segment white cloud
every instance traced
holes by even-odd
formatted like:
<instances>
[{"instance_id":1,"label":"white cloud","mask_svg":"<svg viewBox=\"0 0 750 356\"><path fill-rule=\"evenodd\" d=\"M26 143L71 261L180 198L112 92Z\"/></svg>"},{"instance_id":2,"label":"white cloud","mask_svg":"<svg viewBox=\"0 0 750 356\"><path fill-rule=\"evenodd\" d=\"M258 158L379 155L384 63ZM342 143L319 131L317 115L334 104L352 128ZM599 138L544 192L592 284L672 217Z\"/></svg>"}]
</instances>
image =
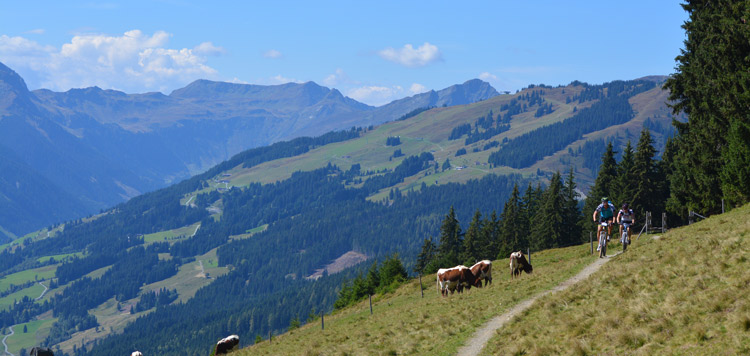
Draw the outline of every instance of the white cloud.
<instances>
[{"instance_id":1,"label":"white cloud","mask_svg":"<svg viewBox=\"0 0 750 356\"><path fill-rule=\"evenodd\" d=\"M416 83L413 83L410 87L409 91L414 95L415 94L419 94L428 91L426 87L424 85Z\"/></svg>"},{"instance_id":2,"label":"white cloud","mask_svg":"<svg viewBox=\"0 0 750 356\"><path fill-rule=\"evenodd\" d=\"M226 53L225 49L219 46L215 46L212 42L204 42L193 48L193 53L197 55L212 56L218 56Z\"/></svg>"},{"instance_id":3,"label":"white cloud","mask_svg":"<svg viewBox=\"0 0 750 356\"><path fill-rule=\"evenodd\" d=\"M25 32L29 34L34 34L41 35L45 33L45 30L40 28L41 29L35 29Z\"/></svg>"},{"instance_id":4,"label":"white cloud","mask_svg":"<svg viewBox=\"0 0 750 356\"><path fill-rule=\"evenodd\" d=\"M296 79L283 77L281 74L275 76L270 78L270 83L273 84L277 84L296 83L302 83L304 82Z\"/></svg>"},{"instance_id":5,"label":"white cloud","mask_svg":"<svg viewBox=\"0 0 750 356\"><path fill-rule=\"evenodd\" d=\"M282 57L282 53L280 51L273 49L272 49L263 53L263 57L267 58L276 59L277 59Z\"/></svg>"},{"instance_id":6,"label":"white cloud","mask_svg":"<svg viewBox=\"0 0 750 356\"><path fill-rule=\"evenodd\" d=\"M442 59L442 55L437 46L436 46L426 42L423 45L415 49L411 44L406 44L402 49L387 48L378 52L378 54L381 58L409 67L422 67Z\"/></svg>"},{"instance_id":7,"label":"white cloud","mask_svg":"<svg viewBox=\"0 0 750 356\"><path fill-rule=\"evenodd\" d=\"M362 86L364 87L355 88L347 92L347 96L364 103L371 105L378 106L386 104L394 100L402 98L406 96L406 91L400 86L385 87L381 86Z\"/></svg>"},{"instance_id":8,"label":"white cloud","mask_svg":"<svg viewBox=\"0 0 750 356\"><path fill-rule=\"evenodd\" d=\"M322 80L322 83L327 86L331 87L345 85L359 85L360 83L349 78L347 74L342 69L338 68L334 73L328 76Z\"/></svg>"},{"instance_id":9,"label":"white cloud","mask_svg":"<svg viewBox=\"0 0 750 356\"><path fill-rule=\"evenodd\" d=\"M488 72L484 72L479 75L479 79L489 82L493 82L498 80L498 77L495 75Z\"/></svg>"},{"instance_id":10,"label":"white cloud","mask_svg":"<svg viewBox=\"0 0 750 356\"><path fill-rule=\"evenodd\" d=\"M41 87L56 90L93 86L122 90L127 92L164 91L182 86L194 80L203 78L216 79L217 71L206 64L206 56L222 54L223 49L214 45L210 42L204 42L193 48L172 49L167 47L171 34L159 31L150 36L138 30L131 30L119 36L96 34L82 34L76 35L59 49L51 46L42 46L35 42L19 37L0 36L0 60L12 68L20 72L29 83L31 88Z\"/></svg>"}]
</instances>

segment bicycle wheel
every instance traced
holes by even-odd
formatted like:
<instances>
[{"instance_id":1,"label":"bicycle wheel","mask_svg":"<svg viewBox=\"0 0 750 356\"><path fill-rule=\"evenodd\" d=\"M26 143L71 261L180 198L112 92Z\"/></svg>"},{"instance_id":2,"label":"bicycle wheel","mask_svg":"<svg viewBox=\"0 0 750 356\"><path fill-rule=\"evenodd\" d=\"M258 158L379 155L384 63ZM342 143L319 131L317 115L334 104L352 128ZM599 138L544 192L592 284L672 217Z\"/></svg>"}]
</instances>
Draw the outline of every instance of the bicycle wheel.
<instances>
[{"instance_id":1,"label":"bicycle wheel","mask_svg":"<svg viewBox=\"0 0 750 356\"><path fill-rule=\"evenodd\" d=\"M627 231L624 231L622 235L622 241L621 239L624 253L627 249L628 243L628 236Z\"/></svg>"},{"instance_id":2,"label":"bicycle wheel","mask_svg":"<svg viewBox=\"0 0 750 356\"><path fill-rule=\"evenodd\" d=\"M599 258L603 258L606 254L606 233L607 232L603 231L600 233L599 240Z\"/></svg>"}]
</instances>

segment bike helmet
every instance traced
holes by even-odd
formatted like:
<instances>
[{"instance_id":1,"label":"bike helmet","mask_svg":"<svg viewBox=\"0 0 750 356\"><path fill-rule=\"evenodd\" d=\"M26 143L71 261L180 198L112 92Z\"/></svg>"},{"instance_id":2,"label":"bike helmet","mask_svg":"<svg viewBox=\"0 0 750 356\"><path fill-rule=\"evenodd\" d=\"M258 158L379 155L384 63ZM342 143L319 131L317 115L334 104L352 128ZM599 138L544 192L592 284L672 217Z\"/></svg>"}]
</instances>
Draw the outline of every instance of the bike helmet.
<instances>
[{"instance_id":1,"label":"bike helmet","mask_svg":"<svg viewBox=\"0 0 750 356\"><path fill-rule=\"evenodd\" d=\"M609 200L608 199L607 197L602 197L601 200L601 202L605 202Z\"/></svg>"},{"instance_id":2,"label":"bike helmet","mask_svg":"<svg viewBox=\"0 0 750 356\"><path fill-rule=\"evenodd\" d=\"M628 203L624 203L622 206L623 211L624 210L628 209L629 206Z\"/></svg>"}]
</instances>

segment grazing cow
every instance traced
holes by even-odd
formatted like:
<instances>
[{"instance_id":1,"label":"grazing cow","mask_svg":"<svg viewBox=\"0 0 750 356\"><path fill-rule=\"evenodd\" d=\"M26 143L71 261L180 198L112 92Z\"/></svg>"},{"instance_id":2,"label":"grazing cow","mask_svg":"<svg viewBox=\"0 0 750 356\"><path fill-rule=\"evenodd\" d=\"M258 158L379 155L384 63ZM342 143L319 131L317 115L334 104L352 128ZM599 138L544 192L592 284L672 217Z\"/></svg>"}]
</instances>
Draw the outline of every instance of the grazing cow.
<instances>
[{"instance_id":1,"label":"grazing cow","mask_svg":"<svg viewBox=\"0 0 750 356\"><path fill-rule=\"evenodd\" d=\"M239 343L239 339L238 335L232 335L218 341L216 345L214 355L226 354L234 349Z\"/></svg>"},{"instance_id":2,"label":"grazing cow","mask_svg":"<svg viewBox=\"0 0 750 356\"><path fill-rule=\"evenodd\" d=\"M513 278L520 275L522 270L527 273L532 273L533 268L526 259L522 252L520 251L511 253L510 258L510 262L511 278Z\"/></svg>"},{"instance_id":3,"label":"grazing cow","mask_svg":"<svg viewBox=\"0 0 750 356\"><path fill-rule=\"evenodd\" d=\"M449 290L452 295L456 288L460 294L462 292L464 287L471 288L472 285L476 285L476 277L468 267L464 266L457 266L449 269L442 269L438 270L437 277L438 288L443 296L447 296Z\"/></svg>"},{"instance_id":4,"label":"grazing cow","mask_svg":"<svg viewBox=\"0 0 750 356\"><path fill-rule=\"evenodd\" d=\"M131 353L131 356L143 356L143 354L139 351L135 351Z\"/></svg>"},{"instance_id":5,"label":"grazing cow","mask_svg":"<svg viewBox=\"0 0 750 356\"><path fill-rule=\"evenodd\" d=\"M54 356L54 355L53 351L49 348L35 347L33 347L30 352L29 356Z\"/></svg>"},{"instance_id":6,"label":"grazing cow","mask_svg":"<svg viewBox=\"0 0 750 356\"><path fill-rule=\"evenodd\" d=\"M491 261L487 260L483 260L478 262L471 267L470 268L472 272L476 278L476 286L481 288L482 284L482 280L484 280L484 285L491 284L492 282L491 270L492 264L491 266Z\"/></svg>"}]
</instances>

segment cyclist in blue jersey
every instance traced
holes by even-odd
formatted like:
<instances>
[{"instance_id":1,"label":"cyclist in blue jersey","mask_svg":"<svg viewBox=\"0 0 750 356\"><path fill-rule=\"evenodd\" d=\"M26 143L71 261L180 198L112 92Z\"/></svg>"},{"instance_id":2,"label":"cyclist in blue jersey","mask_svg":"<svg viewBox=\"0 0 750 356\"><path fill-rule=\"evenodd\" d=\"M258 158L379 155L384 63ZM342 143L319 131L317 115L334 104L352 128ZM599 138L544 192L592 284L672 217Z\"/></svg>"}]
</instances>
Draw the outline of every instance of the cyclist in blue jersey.
<instances>
[{"instance_id":1,"label":"cyclist in blue jersey","mask_svg":"<svg viewBox=\"0 0 750 356\"><path fill-rule=\"evenodd\" d=\"M593 216L594 221L602 222L607 221L608 223L607 228L609 237L611 234L611 229L614 216L615 209L613 204L609 201L607 197L603 197L601 200L601 204L595 209ZM602 225L598 225L597 232L598 238L601 234Z\"/></svg>"}]
</instances>

